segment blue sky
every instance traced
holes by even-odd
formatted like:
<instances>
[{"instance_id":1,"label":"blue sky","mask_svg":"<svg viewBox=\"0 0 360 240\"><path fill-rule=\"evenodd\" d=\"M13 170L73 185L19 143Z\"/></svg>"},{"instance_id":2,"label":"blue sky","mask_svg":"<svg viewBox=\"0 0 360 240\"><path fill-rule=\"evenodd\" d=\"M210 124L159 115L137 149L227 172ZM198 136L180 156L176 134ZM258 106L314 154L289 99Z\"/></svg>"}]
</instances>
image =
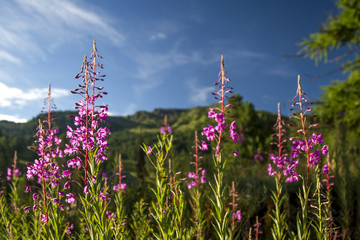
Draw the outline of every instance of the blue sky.
<instances>
[{"instance_id":1,"label":"blue sky","mask_svg":"<svg viewBox=\"0 0 360 240\"><path fill-rule=\"evenodd\" d=\"M319 99L321 92L320 86L329 84L338 75L314 80L304 74L319 74L335 67L330 65L315 67L313 60L297 58L282 58L284 54L295 54L300 48L296 44L313 32L317 31L330 14L337 14L332 0L306 0L206 1L175 0L151 1L35 0L0 0L0 119L22 122L32 118L41 112L49 81L52 85L53 95L58 110L71 110L80 96L69 94L79 84L73 77L80 71L83 57L90 54L93 39L95 39L104 67L102 73L106 74L104 88L109 94L101 100L108 104L111 115L128 115L140 110L151 111L155 108L185 108L207 105L215 102L211 95L220 67L220 54L224 55L226 68L235 92L243 96L245 100L252 102L258 110L276 111L276 103L281 102L283 111L289 107L290 101L295 94L297 74L302 75L303 88L313 100Z\"/></svg>"}]
</instances>

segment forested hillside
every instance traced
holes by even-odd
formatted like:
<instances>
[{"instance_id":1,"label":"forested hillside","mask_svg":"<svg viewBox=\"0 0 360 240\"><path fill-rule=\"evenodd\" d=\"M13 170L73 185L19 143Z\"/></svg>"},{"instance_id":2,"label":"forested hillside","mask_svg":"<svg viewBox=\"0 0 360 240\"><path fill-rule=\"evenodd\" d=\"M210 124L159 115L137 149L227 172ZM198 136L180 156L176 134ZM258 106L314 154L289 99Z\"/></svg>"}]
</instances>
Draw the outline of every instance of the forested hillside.
<instances>
[{"instance_id":1,"label":"forested hillside","mask_svg":"<svg viewBox=\"0 0 360 240\"><path fill-rule=\"evenodd\" d=\"M137 177L142 174L148 174L141 165L149 165L148 161L144 160L144 154L141 148L143 143L150 144L156 141L156 136L159 132L165 116L172 129L175 138L174 143L173 159L175 166L180 164L182 169L186 169L191 159L192 144L194 140L195 131L197 131L200 138L205 139L201 134L203 128L207 126L208 119L207 117L208 107L197 107L189 109L156 109L151 112L141 111L129 116L122 117L110 116L105 126L110 129L111 133L109 137L109 159L105 164L105 170L111 170L116 161L118 154L122 154L123 159L126 171L135 177ZM272 133L272 128L276 120L276 116L272 113L260 111L256 111L251 103L242 101L242 99L239 95L235 95L230 101L234 107L232 113L237 121L244 137L244 140L237 150L240 154L239 158L234 158L232 163L236 166L240 166L239 163L244 163L252 160L257 153L267 153ZM1 174L4 176L13 159L14 151L16 151L20 164L19 168L24 172L26 171L26 162L32 162L36 157L35 151L28 148L34 144L34 137L38 124L38 120L44 117L40 114L35 118L25 123L16 123L5 121L0 121L0 160ZM68 111L64 112L58 111L54 113L55 119L54 123L59 127L59 133L63 145L68 142L65 136L68 125L73 127L73 119L70 117L76 113ZM233 167L234 175L239 167ZM211 165L211 161L207 164Z\"/></svg>"}]
</instances>

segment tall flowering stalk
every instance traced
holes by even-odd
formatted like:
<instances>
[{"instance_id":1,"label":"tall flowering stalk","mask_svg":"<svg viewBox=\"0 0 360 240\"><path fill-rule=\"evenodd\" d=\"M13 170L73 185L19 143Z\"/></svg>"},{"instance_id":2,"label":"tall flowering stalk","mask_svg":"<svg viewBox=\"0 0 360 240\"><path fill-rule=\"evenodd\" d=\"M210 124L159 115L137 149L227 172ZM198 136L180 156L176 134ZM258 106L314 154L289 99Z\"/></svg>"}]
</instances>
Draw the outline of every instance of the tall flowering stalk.
<instances>
[{"instance_id":1,"label":"tall flowering stalk","mask_svg":"<svg viewBox=\"0 0 360 240\"><path fill-rule=\"evenodd\" d=\"M115 191L115 203L116 209L115 213L108 211L106 213L108 217L108 219L116 221L115 222L115 228L116 226L115 234L115 238L118 239L126 239L129 237L126 231L126 226L127 222L126 220L125 209L124 196L126 192L126 190L127 184L123 182L123 166L122 161L121 154L119 154L118 169L118 184L113 186L113 191Z\"/></svg>"},{"instance_id":2,"label":"tall flowering stalk","mask_svg":"<svg viewBox=\"0 0 360 240\"><path fill-rule=\"evenodd\" d=\"M37 178L37 182L40 186L40 195L37 191L31 195L34 202L33 208L35 219L38 215L42 224L44 236L49 239L63 239L65 236L66 226L64 229L64 217L61 201L63 195L59 188L61 185L62 174L61 174L57 160L63 157L63 152L60 148L61 141L58 137L59 129L53 127L53 118L52 113L55 107L51 95L51 86L49 83L48 96L45 101L46 107L46 114L44 120L39 120L38 132L36 134L35 148L37 149L38 158L34 162L28 164L26 177L30 180ZM37 186L26 186L25 192L33 191L37 189ZM32 208L28 206L23 209L26 213ZM39 225L34 222L35 227Z\"/></svg>"},{"instance_id":3,"label":"tall flowering stalk","mask_svg":"<svg viewBox=\"0 0 360 240\"><path fill-rule=\"evenodd\" d=\"M151 204L152 208L150 213L155 221L156 223L157 229L152 232L155 238L160 240L165 240L170 239L174 236L174 232L172 226L172 216L171 210L169 207L169 193L170 189L169 182L170 182L169 177L166 172L166 163L168 160L168 156L172 146L173 137L170 126L167 125L167 121L165 119L164 126L160 130L160 136L158 136L158 142L152 147L148 146L144 144L143 149L152 165L153 165L156 171L156 184L155 188L151 189L155 196L155 201L152 201Z\"/></svg>"},{"instance_id":4,"label":"tall flowering stalk","mask_svg":"<svg viewBox=\"0 0 360 240\"><path fill-rule=\"evenodd\" d=\"M229 203L230 207L230 210L232 214L231 217L231 231L230 235L231 239L235 239L237 226L238 226L236 223L240 222L242 218L241 211L242 210L238 210L238 204L236 203L238 199L238 195L235 188L235 184L236 183L232 182L232 186L230 194L231 198L231 202Z\"/></svg>"},{"instance_id":5,"label":"tall flowering stalk","mask_svg":"<svg viewBox=\"0 0 360 240\"><path fill-rule=\"evenodd\" d=\"M298 76L298 86L296 95L293 100L292 109L289 110L294 112L292 117L300 122L300 129L297 130L300 136L289 138L292 142L291 150L292 150L290 157L296 161L299 161L300 157L304 156L306 160L306 183L304 178L303 181L302 192L298 195L300 200L302 213L301 219L297 217L298 234L298 238L304 239L308 239L310 236L309 224L310 220L308 216L309 207L310 177L310 169L314 168L316 173L316 189L315 194L317 197L317 208L315 228L318 238L324 234L324 221L321 194L320 173L327 169L327 165L325 164L322 169L320 168L321 160L321 155L325 156L328 152L327 145L323 145L323 137L321 134L317 134L312 131L312 128L318 126L318 124L309 122L314 115L311 115L312 108L308 107L312 104L307 99L306 95L301 87L300 76Z\"/></svg>"},{"instance_id":6,"label":"tall flowering stalk","mask_svg":"<svg viewBox=\"0 0 360 240\"><path fill-rule=\"evenodd\" d=\"M197 233L196 236L197 239L204 239L204 232L205 212L202 206L203 202L203 198L202 191L199 190L200 184L206 183L206 170L200 167L200 160L202 157L199 152L200 148L203 152L208 149L208 145L203 141L200 145L197 133L195 130L195 138L193 147L195 151L194 154L195 162L190 163L195 166L195 172L189 172L188 177L190 181L187 185L190 192L191 202L190 202L193 212L194 212L193 221Z\"/></svg>"},{"instance_id":7,"label":"tall flowering stalk","mask_svg":"<svg viewBox=\"0 0 360 240\"><path fill-rule=\"evenodd\" d=\"M181 183L183 179L179 179L178 176L182 173L180 172L173 173L172 168L171 159L169 159L169 172L168 174L170 191L169 192L168 200L169 204L168 206L172 214L172 219L170 225L171 232L174 231L174 238L179 239L184 239L187 233L187 229L184 226L184 218L183 220L185 204L184 199L184 193L181 188Z\"/></svg>"},{"instance_id":8,"label":"tall flowering stalk","mask_svg":"<svg viewBox=\"0 0 360 240\"><path fill-rule=\"evenodd\" d=\"M107 105L100 106L96 104L97 100L108 93L102 91L104 87L98 87L97 83L104 80L105 75L101 75L98 69L104 67L98 61L101 57L99 56L94 40L89 63L86 56L84 58L81 71L75 78L82 80L78 88L72 91L72 93L80 95L83 99L77 102L75 107L78 111L78 115L74 117L74 121L75 129L67 125L68 130L66 136L70 139L63 153L72 158L67 161L67 166L74 170L65 170L68 177L72 172L76 172L83 182L82 186L84 190L84 194L77 197L71 193L67 194L67 202L70 204L76 204L79 199L82 206L81 213L86 222L86 226L91 239L107 239L111 237L113 233L112 224L114 222L106 218L107 204L107 195L108 187L102 184L100 174L101 163L107 159L106 151L108 146L106 138L110 132L108 128L99 126L101 122L105 122L108 119L107 114L108 109ZM66 184L65 188L70 188L74 180L69 180Z\"/></svg>"},{"instance_id":9,"label":"tall flowering stalk","mask_svg":"<svg viewBox=\"0 0 360 240\"><path fill-rule=\"evenodd\" d=\"M12 207L15 212L18 212L19 208L19 199L18 190L17 185L18 187L19 178L22 174L22 173L17 167L17 160L18 162L17 155L17 151L15 151L14 154L13 162L12 167L7 169L7 180L11 182L11 187L10 185L11 190L9 196L10 194L10 202L12 203Z\"/></svg>"},{"instance_id":10,"label":"tall flowering stalk","mask_svg":"<svg viewBox=\"0 0 360 240\"><path fill-rule=\"evenodd\" d=\"M217 235L218 239L229 239L229 214L225 209L225 189L223 185L223 181L224 169L226 164L226 160L223 156L222 151L222 147L225 137L230 137L232 141L236 143L240 141L236 128L236 121L231 122L231 124L226 124L226 115L230 105L225 103L226 102L227 94L232 93L232 88L227 85L231 80L225 75L226 73L224 66L224 59L221 55L221 69L219 75L219 80L215 84L219 89L214 95L220 105L219 107L209 109L208 116L209 118L214 120L218 124L215 127L209 124L208 126L204 128L202 134L206 136L207 140L211 142L215 145L214 149L215 153L213 157L214 163L215 173L214 177L215 183L214 185L210 183L210 186L214 194L214 199L210 199L213 206L212 212L215 222L213 225ZM233 153L237 155L237 152Z\"/></svg>"},{"instance_id":11,"label":"tall flowering stalk","mask_svg":"<svg viewBox=\"0 0 360 240\"><path fill-rule=\"evenodd\" d=\"M272 198L275 208L272 212L271 216L273 223L271 231L272 233L273 239L281 240L286 238L285 227L286 229L286 215L283 206L286 197L283 193L283 188L282 184L284 181L284 177L286 182L292 182L298 179L298 176L295 170L298 162L292 160L285 154L283 148L283 144L287 141L282 137L285 132L284 123L281 117L280 107L280 103L278 103L278 115L276 123L274 126L277 132L273 135L277 141L276 141L271 144L276 145L277 149L277 154L270 154L270 159L272 160L272 164L269 164L268 167L269 174L275 178L276 188L276 193L274 190L272 193Z\"/></svg>"},{"instance_id":12,"label":"tall flowering stalk","mask_svg":"<svg viewBox=\"0 0 360 240\"><path fill-rule=\"evenodd\" d=\"M17 167L17 153L15 150L14 155L11 167L7 168L7 176L6 178L10 185L9 200L9 205L6 199L5 193L2 190L0 193L0 233L3 238L10 239L18 239L25 235L28 237L28 230L29 224L26 224L26 217L21 212L19 202L19 196L18 192L19 178L22 174ZM22 231L26 231L27 232L23 235Z\"/></svg>"}]
</instances>

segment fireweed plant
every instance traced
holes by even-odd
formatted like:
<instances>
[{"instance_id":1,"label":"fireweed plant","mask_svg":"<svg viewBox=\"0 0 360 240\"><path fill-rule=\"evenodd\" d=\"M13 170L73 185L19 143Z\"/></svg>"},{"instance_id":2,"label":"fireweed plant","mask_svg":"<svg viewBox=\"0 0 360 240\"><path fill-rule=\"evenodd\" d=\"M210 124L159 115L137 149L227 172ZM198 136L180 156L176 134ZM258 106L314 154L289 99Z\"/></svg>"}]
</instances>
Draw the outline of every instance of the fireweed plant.
<instances>
[{"instance_id":1,"label":"fireweed plant","mask_svg":"<svg viewBox=\"0 0 360 240\"><path fill-rule=\"evenodd\" d=\"M22 214L19 203L20 201L18 192L19 178L22 174L21 172L17 167L17 153L15 150L14 155L11 167L7 168L7 175L6 179L10 186L9 198L10 206L8 206L5 192L3 191L0 192L0 232L1 236L7 239L17 239L23 236L28 236L25 234L23 235L22 230L28 232L28 224L26 224L26 216Z\"/></svg>"},{"instance_id":2,"label":"fireweed plant","mask_svg":"<svg viewBox=\"0 0 360 240\"><path fill-rule=\"evenodd\" d=\"M168 208L170 213L171 211L172 215L172 222L170 225L175 234L173 238L180 239L185 239L185 237L188 233L187 229L184 226L184 219L183 221L185 204L184 199L184 193L181 187L183 179L178 178L182 172L173 173L171 162L171 160L169 157L169 171L168 175L169 181L169 185Z\"/></svg>"},{"instance_id":3,"label":"fireweed plant","mask_svg":"<svg viewBox=\"0 0 360 240\"><path fill-rule=\"evenodd\" d=\"M173 137L171 127L167 123L166 117L165 116L164 125L160 130L160 136L158 136L158 142L152 147L145 144L143 145L143 149L146 154L148 159L155 169L156 171L156 183L155 188L151 188L151 191L154 193L156 201L152 201L151 204L152 209L151 209L150 213L152 217L156 223L156 229L153 230L152 233L156 239L162 240L173 239L176 233L175 233L172 210L169 206L169 202L170 182L169 176L166 171L166 163L168 160L168 156L173 144Z\"/></svg>"},{"instance_id":4,"label":"fireweed plant","mask_svg":"<svg viewBox=\"0 0 360 240\"><path fill-rule=\"evenodd\" d=\"M272 198L275 208L272 212L271 217L273 224L271 230L272 235L273 239L277 239L281 240L286 238L285 227L286 229L286 214L283 208L284 206L284 201L286 200L286 196L283 192L283 182L292 182L298 179L297 173L292 169L296 169L298 162L288 157L284 150L285 150L284 145L287 140L283 136L285 132L285 124L281 117L280 107L280 103L278 103L278 114L276 123L274 126L276 133L273 134L275 141L270 144L277 146L275 153L271 153L269 156L272 162L268 166L269 175L275 177L276 191L272 191Z\"/></svg>"},{"instance_id":5,"label":"fireweed plant","mask_svg":"<svg viewBox=\"0 0 360 240\"><path fill-rule=\"evenodd\" d=\"M227 102L227 95L231 94L232 87L227 87L230 81L225 74L224 61L222 57L219 79L215 84L219 90L214 94L219 104L210 108L207 115L215 124L209 125L202 130L204 141L195 136L190 169L184 177L170 160L173 143L172 130L165 119L157 141L153 146L143 145L143 149L155 170L154 177L155 181L151 188L150 196L143 195L131 204L128 195L132 190L126 183L121 155L116 162L117 166L114 174L108 178L102 168L103 163L107 158L107 136L111 133L104 125L107 119L107 106L97 104L98 100L104 96L103 88L98 86L103 77L98 70L102 68L94 41L90 58L84 57L81 71L75 78L81 80L79 87L72 92L82 97L75 105L77 112L72 118L74 125L67 128L65 144L58 138L59 130L55 127L50 86L46 106L46 116L39 121L35 136L36 159L27 164L26 175L27 181L25 189L27 198L22 200L20 186L26 176L21 176L17 166L23 159L18 160L16 155L3 180L11 187L0 190L0 236L5 239L216 239L239 239L245 235L241 230L242 212L251 220L256 217L240 209L238 195L235 182L230 186L225 185L223 178L225 174L227 157L239 154L234 151L229 153L225 151L228 142L238 143L242 140L236 125L228 112L231 107ZM259 220L268 218L259 216L255 225L244 223L247 227L251 227L249 233L250 238L297 239L336 239L337 235L332 214L331 197L331 172L333 171L322 135L312 131L317 124L311 123L312 111L301 87L299 78L297 91L293 106L293 120L300 125L297 135L286 142L292 146L285 151L284 123L278 110L274 145L276 147L270 156L271 162L267 167L270 175L275 178L276 187L271 197L275 207L271 214L271 228L265 225L264 230L268 235L264 237L260 235ZM302 180L302 187L298 196L301 204L300 213L296 219L296 228L292 229L291 220L288 226L285 213L286 205L285 185ZM214 176L210 177L205 173L212 170L203 168L205 164L200 150L204 150L213 149ZM259 151L255 159L262 161ZM323 161L326 156L327 162Z\"/></svg>"},{"instance_id":6,"label":"fireweed plant","mask_svg":"<svg viewBox=\"0 0 360 240\"><path fill-rule=\"evenodd\" d=\"M26 176L28 180L37 180L38 185L30 186L26 186L25 192L32 192L33 206L26 206L23 210L28 213L32 208L34 220L33 228L38 231L36 236L41 236L48 239L63 239L66 233L71 234L67 226L64 222L64 206L65 202L63 198L65 194L60 190L62 175L57 160L63 158L63 151L60 149L61 139L57 136L60 129L53 127L53 118L52 113L55 107L51 95L51 86L49 83L48 96L45 102L47 107L47 111L44 120L39 120L38 130L35 136L37 139L35 142L34 147L37 151L38 158L34 160L34 163L28 163ZM38 229L40 223L42 229Z\"/></svg>"},{"instance_id":7,"label":"fireweed plant","mask_svg":"<svg viewBox=\"0 0 360 240\"><path fill-rule=\"evenodd\" d=\"M212 143L215 153L213 156L215 172L214 177L215 184L209 183L214 194L214 198L210 198L213 207L212 210L212 215L214 219L213 226L217 235L218 239L229 239L230 234L229 221L230 221L229 214L225 207L225 189L223 185L223 180L224 170L226 163L226 158L223 157L222 146L225 137L230 137L234 143L238 143L240 140L237 132L236 121L232 121L231 124L227 124L226 120L230 104L226 104L227 94L232 93L232 87L227 86L231 79L225 76L226 72L224 66L224 59L221 55L221 69L219 73L219 78L215 85L220 89L215 93L213 93L220 106L215 108L210 108L208 114L208 118L215 120L217 126L209 125L203 129L202 135L206 136L207 140ZM234 151L234 155L237 156L237 152Z\"/></svg>"},{"instance_id":8,"label":"fireweed plant","mask_svg":"<svg viewBox=\"0 0 360 240\"><path fill-rule=\"evenodd\" d=\"M310 106L312 103L308 101L306 95L301 87L300 76L298 76L298 84L296 96L293 99L292 107L290 110L294 115L290 117L301 123L300 124L300 129L297 130L299 136L291 137L289 141L292 141L290 158L297 164L290 168L288 174L294 177L291 180L298 181L299 179L296 168L302 156L306 159L306 179L302 178L302 191L298 194L301 206L301 217L297 216L297 239L310 239L310 226L313 226L316 233L317 239L329 239L328 236L330 235L327 231L329 223L324 214L324 207L326 207L322 193L321 174L326 174L328 170L328 163L323 164L321 161L323 156L328 155L327 145L323 145L323 136L314 132L313 128L319 124L310 122L312 118L317 116L311 114L312 110ZM315 218L316 219L311 219L308 214L310 210L309 201L309 195L311 190L310 179L311 169L314 169L316 177L316 183L315 190L313 194L316 199L317 197L316 205L311 205Z\"/></svg>"},{"instance_id":9,"label":"fireweed plant","mask_svg":"<svg viewBox=\"0 0 360 240\"><path fill-rule=\"evenodd\" d=\"M236 239L239 237L234 234L236 234L236 230L238 226L238 224L237 223L241 221L242 217L241 212L241 210L238 210L238 204L236 203L238 200L238 195L235 188L235 184L236 183L232 182L232 186L230 194L231 198L231 202L229 203L232 214L231 217L231 231L230 238L232 239Z\"/></svg>"},{"instance_id":10,"label":"fireweed plant","mask_svg":"<svg viewBox=\"0 0 360 240\"><path fill-rule=\"evenodd\" d=\"M199 188L200 188L200 184L206 184L206 170L201 167L200 160L203 158L200 155L199 149L203 151L208 150L208 146L206 142L202 141L200 145L198 135L195 130L195 137L193 149L194 149L193 158L194 156L195 161L190 163L191 165L195 167L194 172L188 172L188 181L187 186L189 190L191 199L190 204L194 215L192 221L196 230L196 239L204 239L204 230L205 216L205 212L203 208L203 204L204 200L202 192Z\"/></svg>"},{"instance_id":11,"label":"fireweed plant","mask_svg":"<svg viewBox=\"0 0 360 240\"><path fill-rule=\"evenodd\" d=\"M81 233L90 236L90 239L110 239L113 235L114 230L113 225L114 221L106 215L108 204L106 201L108 197L109 188L103 184L100 169L101 165L107 158L106 152L108 145L106 138L110 133L109 129L105 127L100 127L100 123L104 122L108 119L107 114L108 109L107 105L100 106L96 104L97 100L108 93L102 91L104 87L98 87L96 83L103 80L105 76L100 74L99 68L104 68L98 61L101 57L99 56L94 40L90 61L88 61L86 55L84 58L81 71L75 78L82 80L78 88L71 92L79 95L83 98L77 102L75 107L78 111L78 115L72 116L74 120L75 129L69 126L66 135L69 140L69 144L66 144L65 155L70 157L71 159L67 161L67 166L71 169L63 171L63 175L69 179L65 184L64 188L71 188L72 183L77 182L83 190L83 194L76 196L71 192L66 195L66 201L69 205L73 206L79 203L81 207L79 211L85 221L85 226L86 232ZM82 183L70 179L73 173L80 177Z\"/></svg>"},{"instance_id":12,"label":"fireweed plant","mask_svg":"<svg viewBox=\"0 0 360 240\"><path fill-rule=\"evenodd\" d=\"M113 186L112 190L115 192L115 204L116 208L115 212L109 211L111 210L106 211L106 214L109 220L115 221L115 238L118 239L124 239L128 238L128 234L126 230L127 218L125 214L125 210L124 197L126 193L126 189L127 185L123 180L124 177L125 179L125 175L123 175L123 166L122 161L121 154L119 154L118 167L118 184Z\"/></svg>"}]
</instances>

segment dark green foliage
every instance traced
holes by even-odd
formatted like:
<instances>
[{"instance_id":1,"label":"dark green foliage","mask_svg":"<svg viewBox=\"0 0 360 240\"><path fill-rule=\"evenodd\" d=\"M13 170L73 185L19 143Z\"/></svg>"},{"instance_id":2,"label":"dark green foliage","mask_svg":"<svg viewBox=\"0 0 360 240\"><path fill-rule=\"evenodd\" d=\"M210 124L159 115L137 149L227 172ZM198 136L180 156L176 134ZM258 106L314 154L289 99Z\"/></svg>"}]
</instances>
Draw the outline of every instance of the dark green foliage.
<instances>
[{"instance_id":1,"label":"dark green foliage","mask_svg":"<svg viewBox=\"0 0 360 240\"><path fill-rule=\"evenodd\" d=\"M300 44L302 47L300 54L312 59L318 64L322 62L327 63L337 64L334 71L343 70L345 75L344 80L333 81L331 85L324 87L324 92L322 96L322 102L317 106L316 111L320 117L320 125L323 129L324 136L326 136L325 142L328 142L334 175L335 189L333 201L333 206L338 210L333 212L337 226L342 226L342 230L339 233L343 239L351 238L356 239L360 238L359 218L359 214L358 210L360 206L358 199L359 195L359 176L360 168L359 164L360 142L360 61L359 57L360 41L360 1L356 0L338 0L336 4L339 11L336 16L330 16L327 21L318 32L312 34Z\"/></svg>"}]
</instances>

